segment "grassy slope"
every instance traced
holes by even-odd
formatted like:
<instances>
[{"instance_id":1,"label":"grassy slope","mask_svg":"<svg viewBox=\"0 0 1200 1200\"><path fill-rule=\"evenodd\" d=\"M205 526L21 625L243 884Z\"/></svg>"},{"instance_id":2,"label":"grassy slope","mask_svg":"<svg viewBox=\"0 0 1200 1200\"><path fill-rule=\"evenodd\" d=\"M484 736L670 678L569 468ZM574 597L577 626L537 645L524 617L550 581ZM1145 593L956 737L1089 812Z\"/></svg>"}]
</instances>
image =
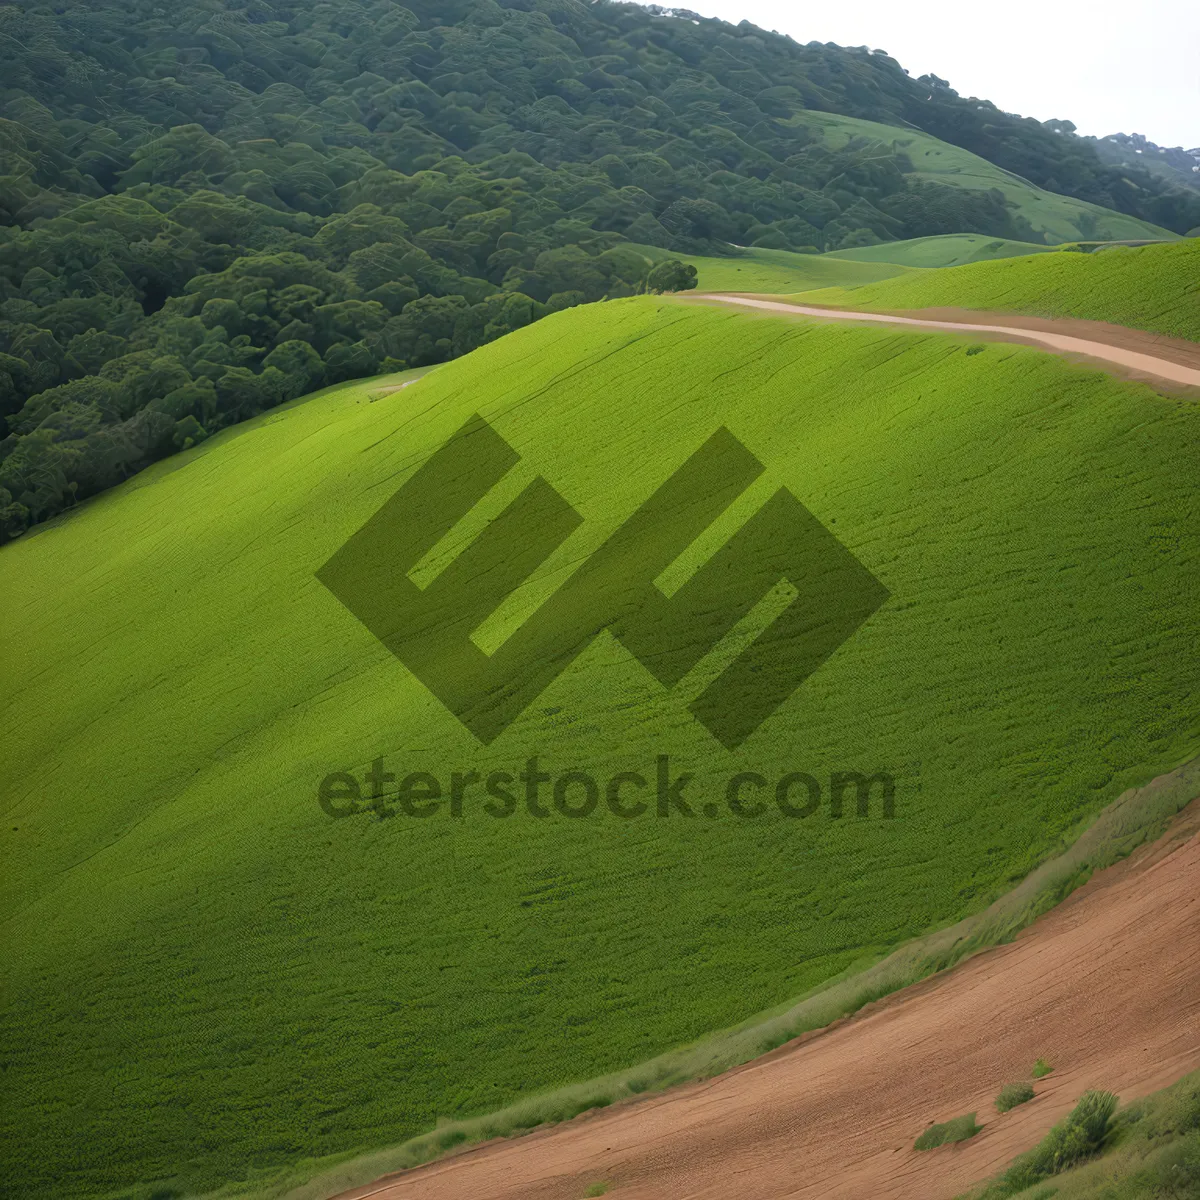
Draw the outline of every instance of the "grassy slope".
<instances>
[{"instance_id":1,"label":"grassy slope","mask_svg":"<svg viewBox=\"0 0 1200 1200\"><path fill-rule=\"evenodd\" d=\"M321 1200L368 1184L386 1174L425 1163L452 1148L528 1130L538 1125L569 1120L582 1112L689 1081L711 1077L771 1051L807 1031L822 1028L866 1005L981 951L1006 942L1097 872L1125 858L1134 848L1159 837L1200 788L1199 758L1143 787L1129 790L1107 807L1082 835L1072 840L1065 852L1050 859L984 910L904 944L878 962L855 964L839 979L825 983L797 1001L755 1016L732 1030L721 1031L620 1072L522 1098L515 1105L471 1119L441 1123L438 1128L405 1143L334 1164L300 1163L293 1176L299 1186L252 1193L253 1200L272 1200L282 1192L287 1200Z\"/></svg>"},{"instance_id":2,"label":"grassy slope","mask_svg":"<svg viewBox=\"0 0 1200 1200\"><path fill-rule=\"evenodd\" d=\"M925 237L848 250L830 252L825 258L864 262L890 263L922 268L936 268L961 265L972 262L1050 252L1053 248L1024 242L992 238L985 235L965 233Z\"/></svg>"},{"instance_id":3,"label":"grassy slope","mask_svg":"<svg viewBox=\"0 0 1200 1200\"><path fill-rule=\"evenodd\" d=\"M1002 1177L964 1196L960 1200L1062 1200L1180 1200L1200 1194L1200 1072L1193 1072L1172 1086L1120 1109L1115 1117L1102 1154L1094 1160L1022 1190L1004 1186Z\"/></svg>"},{"instance_id":4,"label":"grassy slope","mask_svg":"<svg viewBox=\"0 0 1200 1200\"><path fill-rule=\"evenodd\" d=\"M907 240L820 255L812 255L753 247L742 248L737 254L724 257L679 254L650 246L634 246L652 261L676 257L697 267L699 290L769 293L777 294L831 287L850 289L912 273L919 268L942 268L975 262L1053 252L1053 247L970 234L955 234Z\"/></svg>"},{"instance_id":5,"label":"grassy slope","mask_svg":"<svg viewBox=\"0 0 1200 1200\"><path fill-rule=\"evenodd\" d=\"M792 118L792 122L822 133L827 143L838 149L857 136L892 142L909 156L917 175L943 184L981 190L998 187L1048 243L1063 243L1091 237L1101 241L1164 237L1170 239L1177 235L1141 220L1080 200L1048 192L970 152L915 129L905 129L851 117L806 110Z\"/></svg>"},{"instance_id":6,"label":"grassy slope","mask_svg":"<svg viewBox=\"0 0 1200 1200\"><path fill-rule=\"evenodd\" d=\"M907 266L889 261L858 262L840 256L793 253L788 251L748 247L735 256L725 257L680 254L655 247L638 245L633 247L654 261L672 258L694 265L698 273L698 289L706 291L753 292L782 294L791 291L830 287L852 288L905 274Z\"/></svg>"},{"instance_id":7,"label":"grassy slope","mask_svg":"<svg viewBox=\"0 0 1200 1200\"><path fill-rule=\"evenodd\" d=\"M1200 238L1136 248L1114 247L1088 254L1067 252L983 262L942 270L916 273L851 290L843 287L808 291L793 298L806 302L875 310L901 310L947 306L1048 316L1065 316L1116 323L1200 342Z\"/></svg>"},{"instance_id":8,"label":"grassy slope","mask_svg":"<svg viewBox=\"0 0 1200 1200\"><path fill-rule=\"evenodd\" d=\"M869 953L983 906L1123 788L1162 772L1199 748L1190 652L1200 631L1200 521L1190 480L1200 446L1200 409L1021 347L992 345L970 357L955 339L821 326L644 298L561 313L372 403L377 385L344 386L220 436L0 553L3 595L4 913L5 1188L13 1195L101 1196L136 1178L201 1189L312 1156L394 1143L446 1117L491 1110L523 1093L615 1069L784 1001ZM884 581L894 598L737 752L726 752L606 636L485 751L314 581L313 572L474 409L479 411L578 508L586 523L516 597L519 619L721 423L768 463L756 501L787 485ZM318 779L384 755L393 771L516 768L535 752L549 769L650 770L658 753L693 773L696 808L730 772L888 767L898 779L897 818L590 820L484 817L329 821L314 802Z\"/></svg>"}]
</instances>

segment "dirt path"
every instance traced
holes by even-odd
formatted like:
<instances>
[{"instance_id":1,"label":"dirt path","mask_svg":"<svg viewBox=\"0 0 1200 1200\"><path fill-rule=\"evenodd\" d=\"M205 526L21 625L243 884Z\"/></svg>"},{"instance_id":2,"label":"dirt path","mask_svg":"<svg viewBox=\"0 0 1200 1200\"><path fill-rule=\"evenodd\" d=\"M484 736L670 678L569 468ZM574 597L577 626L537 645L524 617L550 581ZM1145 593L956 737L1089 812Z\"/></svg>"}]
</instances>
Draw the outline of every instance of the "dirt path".
<instances>
[{"instance_id":1,"label":"dirt path","mask_svg":"<svg viewBox=\"0 0 1200 1200\"><path fill-rule=\"evenodd\" d=\"M346 1200L579 1200L593 1183L606 1181L617 1200L776 1200L940 1200L988 1176L1038 1140L1090 1086L1112 1089L1126 1101L1159 1089L1200 1066L1200 801L1195 801L1160 842L1098 876L1009 944L977 956L952 971L904 990L830 1031L714 1078L515 1139L496 1141L346 1194ZM976 1110L985 1129L967 1143L918 1154L911 1145L926 1124ZM1001 1117L991 1104L1002 1083L1027 1078L1038 1056L1055 1065L1032 1101Z\"/></svg>"},{"instance_id":2,"label":"dirt path","mask_svg":"<svg viewBox=\"0 0 1200 1200\"><path fill-rule=\"evenodd\" d=\"M1123 376L1179 388L1200 388L1200 344L1100 322L1066 319L1053 320L1009 314L983 313L959 309L932 309L911 313L870 313L801 305L757 296L722 293L703 293L686 299L720 303L827 320L888 324L950 332L1033 345L1073 359L1086 360Z\"/></svg>"}]
</instances>

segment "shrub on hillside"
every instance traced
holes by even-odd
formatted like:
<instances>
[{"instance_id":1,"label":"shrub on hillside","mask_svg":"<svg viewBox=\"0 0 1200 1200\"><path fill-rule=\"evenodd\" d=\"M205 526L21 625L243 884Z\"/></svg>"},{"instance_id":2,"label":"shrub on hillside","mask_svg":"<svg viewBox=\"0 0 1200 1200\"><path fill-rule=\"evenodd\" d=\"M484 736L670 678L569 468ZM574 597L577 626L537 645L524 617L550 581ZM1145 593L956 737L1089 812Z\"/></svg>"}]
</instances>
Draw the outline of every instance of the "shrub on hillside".
<instances>
[{"instance_id":1,"label":"shrub on hillside","mask_svg":"<svg viewBox=\"0 0 1200 1200\"><path fill-rule=\"evenodd\" d=\"M648 275L646 285L648 291L659 293L687 291L696 288L698 275L696 267L690 264L686 264L676 259L669 259L655 265Z\"/></svg>"},{"instance_id":2,"label":"shrub on hillside","mask_svg":"<svg viewBox=\"0 0 1200 1200\"><path fill-rule=\"evenodd\" d=\"M947 1122L931 1125L915 1140L914 1149L920 1151L932 1149L942 1145L966 1140L979 1132L979 1127L976 1123L976 1113L973 1112Z\"/></svg>"},{"instance_id":3,"label":"shrub on hillside","mask_svg":"<svg viewBox=\"0 0 1200 1200\"><path fill-rule=\"evenodd\" d=\"M995 1106L999 1112L1004 1113L1021 1104L1028 1102L1034 1098L1034 1091L1031 1085L1025 1082L1006 1084L1001 1090L995 1101Z\"/></svg>"}]
</instances>

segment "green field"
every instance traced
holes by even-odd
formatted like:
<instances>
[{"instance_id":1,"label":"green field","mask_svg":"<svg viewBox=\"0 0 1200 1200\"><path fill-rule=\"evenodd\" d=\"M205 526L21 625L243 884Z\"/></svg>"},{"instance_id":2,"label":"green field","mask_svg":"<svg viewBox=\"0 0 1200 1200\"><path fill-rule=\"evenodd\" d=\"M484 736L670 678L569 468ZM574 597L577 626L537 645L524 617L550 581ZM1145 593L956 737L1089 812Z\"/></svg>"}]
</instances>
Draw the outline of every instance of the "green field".
<instances>
[{"instance_id":1,"label":"green field","mask_svg":"<svg viewBox=\"0 0 1200 1200\"><path fill-rule=\"evenodd\" d=\"M1193 655L1200 630L1200 519L1194 487L1200 408L1017 345L970 346L954 338L799 322L644 297L563 311L387 394L378 382L340 386L220 434L0 550L5 768L3 1017L5 1196L140 1199L220 1187L264 1188L298 1161L365 1151L541 1090L624 1067L770 1008L914 935L984 908L1124 789L1161 773L1200 750ZM778 488L787 487L885 584L892 597L786 704L732 752L690 717L684 702L707 682L708 659L671 692L605 633L485 749L316 580L313 573L476 411L522 455L522 466L467 521L477 530L538 473L572 503L584 521L474 637L494 647L721 425L765 463L763 479L661 578L668 591ZM321 779L383 759L394 773L517 770L535 754L547 771L638 772L690 772L692 817L489 818L469 792L463 816L329 819L316 803ZM703 816L731 773L890 771L897 781L895 817L820 809L810 818ZM422 568L428 578L463 546L452 534Z\"/></svg>"},{"instance_id":2,"label":"green field","mask_svg":"<svg viewBox=\"0 0 1200 1200\"><path fill-rule=\"evenodd\" d=\"M695 266L698 274L697 286L700 290L781 294L801 290L831 287L853 288L904 274L907 269L906 265L891 261L856 261L843 255L802 254L789 251L752 247L738 248L738 253L727 257L684 254L639 244L634 248L653 261L676 259Z\"/></svg>"},{"instance_id":3,"label":"green field","mask_svg":"<svg viewBox=\"0 0 1200 1200\"><path fill-rule=\"evenodd\" d=\"M802 302L854 308L897 311L948 306L990 311L1009 311L1048 317L1071 317L1115 323L1200 342L1200 238L1139 248L1111 247L1088 254L1071 251L978 263L942 270L915 273L850 290L844 286L810 291L792 297Z\"/></svg>"},{"instance_id":4,"label":"green field","mask_svg":"<svg viewBox=\"0 0 1200 1200\"><path fill-rule=\"evenodd\" d=\"M1145 221L1077 199L1044 190L974 154L914 128L908 129L832 113L804 110L790 121L820 134L831 148L840 149L858 137L893 145L909 157L916 176L947 185L978 190L999 189L1013 206L1049 244L1091 239L1106 241L1149 238L1173 238L1177 235Z\"/></svg>"},{"instance_id":5,"label":"green field","mask_svg":"<svg viewBox=\"0 0 1200 1200\"><path fill-rule=\"evenodd\" d=\"M653 262L676 258L696 267L698 290L782 294L828 288L853 289L906 275L915 286L922 279L917 269L943 268L993 260L1053 253L1055 248L973 234L955 234L893 242L818 255L754 247L740 247L730 256L687 255L642 245L633 247Z\"/></svg>"},{"instance_id":6,"label":"green field","mask_svg":"<svg viewBox=\"0 0 1200 1200\"><path fill-rule=\"evenodd\" d=\"M912 239L847 250L831 252L823 258L861 262L898 264L911 267L934 268L962 265L973 262L1050 252L1054 247L1024 242L993 238L979 234L952 234Z\"/></svg>"}]
</instances>

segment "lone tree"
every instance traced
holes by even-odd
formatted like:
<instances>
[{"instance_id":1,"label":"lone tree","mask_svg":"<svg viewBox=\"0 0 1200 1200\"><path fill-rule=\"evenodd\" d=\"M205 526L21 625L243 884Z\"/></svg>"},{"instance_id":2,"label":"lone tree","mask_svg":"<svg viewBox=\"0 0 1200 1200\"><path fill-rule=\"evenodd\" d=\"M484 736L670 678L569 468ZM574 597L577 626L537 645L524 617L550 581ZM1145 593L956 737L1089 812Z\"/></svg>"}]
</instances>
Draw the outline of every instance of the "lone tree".
<instances>
[{"instance_id":1,"label":"lone tree","mask_svg":"<svg viewBox=\"0 0 1200 1200\"><path fill-rule=\"evenodd\" d=\"M697 284L697 269L692 265L686 264L676 259L669 259L655 265L648 275L646 285L648 291L656 293L677 292L696 289Z\"/></svg>"}]
</instances>

